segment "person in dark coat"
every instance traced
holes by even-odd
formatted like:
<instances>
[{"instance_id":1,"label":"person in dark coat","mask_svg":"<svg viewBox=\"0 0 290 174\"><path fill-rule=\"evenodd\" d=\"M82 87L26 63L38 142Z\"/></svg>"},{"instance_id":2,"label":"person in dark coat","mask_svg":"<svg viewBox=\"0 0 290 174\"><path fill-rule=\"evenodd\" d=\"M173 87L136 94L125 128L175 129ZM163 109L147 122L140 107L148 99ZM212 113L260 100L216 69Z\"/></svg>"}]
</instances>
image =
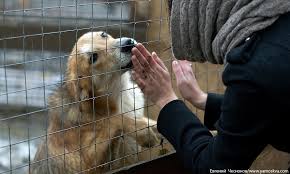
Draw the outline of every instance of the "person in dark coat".
<instances>
[{"instance_id":1,"label":"person in dark coat","mask_svg":"<svg viewBox=\"0 0 290 174\"><path fill-rule=\"evenodd\" d=\"M255 159L268 144L281 151L290 153L289 133L290 115L290 15L290 1L286 0L275 1L271 0L174 0L168 4L172 4L171 17L172 51L177 60L172 61L173 71L176 77L177 85L183 98L196 107L205 111L205 118L204 125L187 107L183 101L178 99L172 87L170 73L156 53L151 53L140 43L132 50L133 78L146 96L154 103L161 108L158 119L157 126L160 133L164 135L173 146L186 167L196 174L205 173L210 173L216 170L247 170ZM208 93L201 90L195 78L190 62L210 62L216 64L224 64L222 79L226 89L223 95ZM218 134L213 137L209 130L217 130Z\"/></svg>"}]
</instances>

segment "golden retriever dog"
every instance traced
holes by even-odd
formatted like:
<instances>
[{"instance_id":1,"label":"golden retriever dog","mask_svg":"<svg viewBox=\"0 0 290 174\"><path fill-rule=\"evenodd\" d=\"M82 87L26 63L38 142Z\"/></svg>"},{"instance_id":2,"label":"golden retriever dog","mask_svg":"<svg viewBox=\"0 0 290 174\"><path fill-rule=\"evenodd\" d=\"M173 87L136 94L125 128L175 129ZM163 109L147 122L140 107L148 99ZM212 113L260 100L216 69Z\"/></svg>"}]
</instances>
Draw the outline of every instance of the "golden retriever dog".
<instances>
[{"instance_id":1,"label":"golden retriever dog","mask_svg":"<svg viewBox=\"0 0 290 174\"><path fill-rule=\"evenodd\" d=\"M40 145L29 170L30 173L39 174L47 173L52 174L67 173L102 173L129 164L136 162L139 157L135 154L145 147L151 147L160 142L157 130L151 126L156 124L156 121L143 117L144 98L140 89L135 86L131 79L129 70L132 65L131 60L131 50L136 43L136 41L130 38L120 38L116 39L104 32L90 32L81 36L75 45L68 59L65 81L50 97L48 101L49 107L48 115L49 119L48 134Z\"/></svg>"}]
</instances>

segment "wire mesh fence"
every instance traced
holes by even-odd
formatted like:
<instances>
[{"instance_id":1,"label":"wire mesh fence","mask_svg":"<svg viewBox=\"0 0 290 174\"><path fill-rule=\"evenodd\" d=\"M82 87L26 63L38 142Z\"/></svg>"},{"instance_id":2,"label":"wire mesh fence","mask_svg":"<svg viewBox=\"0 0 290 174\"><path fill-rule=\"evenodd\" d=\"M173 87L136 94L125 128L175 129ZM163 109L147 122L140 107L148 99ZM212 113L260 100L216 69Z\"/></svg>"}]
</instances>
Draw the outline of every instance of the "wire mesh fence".
<instances>
[{"instance_id":1,"label":"wire mesh fence","mask_svg":"<svg viewBox=\"0 0 290 174\"><path fill-rule=\"evenodd\" d=\"M0 153L0 173L98 173L112 171L118 168L145 160L150 160L173 150L170 144L157 133L155 121L158 115L158 111L141 93L135 84L131 81L129 68L123 66L130 54L126 53L126 48L131 46L125 40L141 42L150 49L159 53L169 68L172 58L168 33L168 18L166 10L166 1L162 0L18 0L1 0L0 5ZM195 64L194 68L197 78L204 90L215 92L222 92L223 88L220 82L218 72L220 67L206 64L202 65ZM196 109L192 108L195 112L200 113Z\"/></svg>"}]
</instances>

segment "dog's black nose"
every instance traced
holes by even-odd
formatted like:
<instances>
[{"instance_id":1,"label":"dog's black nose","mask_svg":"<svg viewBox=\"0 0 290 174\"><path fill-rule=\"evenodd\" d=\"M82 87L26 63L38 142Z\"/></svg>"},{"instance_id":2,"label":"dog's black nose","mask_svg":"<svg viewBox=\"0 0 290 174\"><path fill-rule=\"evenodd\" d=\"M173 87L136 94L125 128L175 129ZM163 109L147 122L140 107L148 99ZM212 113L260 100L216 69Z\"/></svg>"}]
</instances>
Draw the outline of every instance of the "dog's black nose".
<instances>
[{"instance_id":1,"label":"dog's black nose","mask_svg":"<svg viewBox=\"0 0 290 174\"><path fill-rule=\"evenodd\" d=\"M128 38L122 38L121 41L121 52L132 52L130 51L134 48L132 47L135 47L136 41L134 39Z\"/></svg>"}]
</instances>

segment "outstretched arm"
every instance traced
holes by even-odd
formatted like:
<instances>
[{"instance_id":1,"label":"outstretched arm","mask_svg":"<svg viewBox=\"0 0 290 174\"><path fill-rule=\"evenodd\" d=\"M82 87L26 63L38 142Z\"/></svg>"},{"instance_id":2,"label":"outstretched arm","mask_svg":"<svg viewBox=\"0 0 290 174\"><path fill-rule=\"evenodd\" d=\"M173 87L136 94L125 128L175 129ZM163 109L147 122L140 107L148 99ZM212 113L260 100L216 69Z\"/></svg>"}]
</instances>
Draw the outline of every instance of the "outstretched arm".
<instances>
[{"instance_id":1,"label":"outstretched arm","mask_svg":"<svg viewBox=\"0 0 290 174\"><path fill-rule=\"evenodd\" d=\"M156 54L151 55L142 45L138 44L137 48L133 49L134 78L146 96L159 106L162 109L158 119L158 129L170 142L175 148L181 159L183 159L185 166L196 173L209 173L210 169L247 169L266 144L264 129L270 123L269 119L265 119L263 114L257 113L262 110L264 106L258 105L264 97L256 88L256 86L244 81L231 78L226 84L227 88L223 101L219 100L222 105L219 109L213 107L211 111L218 110L215 114L216 118L211 122L215 122L219 115L221 115L216 125L218 132L218 136L212 137L208 129L200 121L185 105L182 101L178 100L172 88L168 72L163 66L161 61ZM208 106L212 106L209 102L214 100L207 100ZM231 74L236 71L228 73Z\"/></svg>"},{"instance_id":2,"label":"outstretched arm","mask_svg":"<svg viewBox=\"0 0 290 174\"><path fill-rule=\"evenodd\" d=\"M217 136L213 137L209 132L209 131L200 121L186 106L182 101L176 100L169 103L164 107L160 113L158 120L158 131L165 136L174 147L187 168L191 169L195 173L210 173L210 169L248 169L253 161L263 149L267 143L266 142L265 127L269 126L270 122L269 119L264 119L265 115L259 113L259 111L263 109L261 105L257 105L262 96L256 91L254 87L247 84L243 84L235 83L227 88L222 106L221 116L216 125L218 132Z\"/></svg>"},{"instance_id":3,"label":"outstretched arm","mask_svg":"<svg viewBox=\"0 0 290 174\"><path fill-rule=\"evenodd\" d=\"M173 71L175 75L177 84L177 86L183 98L184 98L188 101L194 106L202 110L205 110L205 113L204 122L208 129L214 130L215 129L214 125L219 118L221 113L221 106L223 99L223 95L215 94L211 93L207 94L201 90L201 89L198 84L192 69L191 65L192 64L187 61L174 61L172 65Z\"/></svg>"}]
</instances>

